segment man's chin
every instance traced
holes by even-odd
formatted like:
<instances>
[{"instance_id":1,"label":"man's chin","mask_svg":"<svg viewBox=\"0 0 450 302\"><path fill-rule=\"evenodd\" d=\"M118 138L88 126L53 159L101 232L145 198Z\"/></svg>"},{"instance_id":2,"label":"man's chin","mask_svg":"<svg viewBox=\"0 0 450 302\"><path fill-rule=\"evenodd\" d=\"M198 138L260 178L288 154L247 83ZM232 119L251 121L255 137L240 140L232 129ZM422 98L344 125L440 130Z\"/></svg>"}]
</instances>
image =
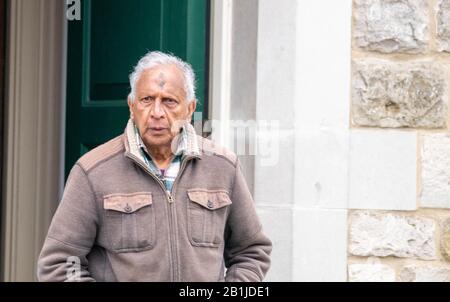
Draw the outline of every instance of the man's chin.
<instances>
[{"instance_id":1,"label":"man's chin","mask_svg":"<svg viewBox=\"0 0 450 302\"><path fill-rule=\"evenodd\" d=\"M151 135L153 136L148 137L150 136L145 137L144 142L147 146L158 147L168 146L171 144L172 138L167 135Z\"/></svg>"}]
</instances>

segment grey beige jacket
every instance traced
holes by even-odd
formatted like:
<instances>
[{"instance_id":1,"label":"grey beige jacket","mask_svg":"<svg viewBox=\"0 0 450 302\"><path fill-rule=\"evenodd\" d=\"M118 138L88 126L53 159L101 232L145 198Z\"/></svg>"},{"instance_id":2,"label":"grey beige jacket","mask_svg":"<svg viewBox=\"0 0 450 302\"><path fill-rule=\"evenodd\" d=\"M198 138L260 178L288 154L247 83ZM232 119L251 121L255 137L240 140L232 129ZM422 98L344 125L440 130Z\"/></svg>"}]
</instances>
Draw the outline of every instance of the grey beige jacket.
<instances>
[{"instance_id":1,"label":"grey beige jacket","mask_svg":"<svg viewBox=\"0 0 450 302\"><path fill-rule=\"evenodd\" d=\"M196 145L188 144L188 149L183 158L178 176L174 183L171 194L167 193L162 182L146 166L131 132L130 122L124 134L92 150L77 161L70 173L61 202L54 216L38 261L38 280L44 281L262 281L270 265L271 242L264 234L236 155L216 146L209 140L198 137ZM199 152L190 150L197 146Z\"/></svg>"}]
</instances>

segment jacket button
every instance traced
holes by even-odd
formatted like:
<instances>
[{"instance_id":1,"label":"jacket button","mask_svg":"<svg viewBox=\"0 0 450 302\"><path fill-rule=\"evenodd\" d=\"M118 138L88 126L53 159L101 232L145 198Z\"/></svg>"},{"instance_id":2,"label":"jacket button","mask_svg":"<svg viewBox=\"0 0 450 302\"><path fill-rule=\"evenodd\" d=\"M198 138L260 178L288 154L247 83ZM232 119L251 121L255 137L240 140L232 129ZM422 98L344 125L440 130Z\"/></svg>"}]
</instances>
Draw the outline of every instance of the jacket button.
<instances>
[{"instance_id":1,"label":"jacket button","mask_svg":"<svg viewBox=\"0 0 450 302\"><path fill-rule=\"evenodd\" d=\"M207 206L209 208L213 208L213 203L209 200L208 199Z\"/></svg>"},{"instance_id":2,"label":"jacket button","mask_svg":"<svg viewBox=\"0 0 450 302\"><path fill-rule=\"evenodd\" d=\"M132 209L128 204L124 207L125 212L129 213L130 211L131 213Z\"/></svg>"}]
</instances>

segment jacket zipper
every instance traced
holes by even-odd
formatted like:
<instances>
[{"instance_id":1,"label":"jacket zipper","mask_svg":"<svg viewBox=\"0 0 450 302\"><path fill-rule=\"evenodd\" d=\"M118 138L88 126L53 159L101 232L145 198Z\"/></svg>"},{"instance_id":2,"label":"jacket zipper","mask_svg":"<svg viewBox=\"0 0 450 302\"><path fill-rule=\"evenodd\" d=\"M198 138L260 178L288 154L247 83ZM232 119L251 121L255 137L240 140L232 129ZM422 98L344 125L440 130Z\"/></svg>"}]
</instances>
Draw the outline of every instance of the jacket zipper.
<instances>
[{"instance_id":1,"label":"jacket zipper","mask_svg":"<svg viewBox=\"0 0 450 302\"><path fill-rule=\"evenodd\" d=\"M129 152L126 156L133 160L140 166L153 178L159 183L165 194L167 200L169 204L169 235L170 233L169 247L171 251L171 258L173 265L172 273L174 281L179 281L178 265L176 251L173 245L175 242L174 238L175 236L174 222L172 204L174 203L173 194L175 186L177 182L184 170L187 162L194 157L187 157L183 160L179 171L177 176L174 181L171 191L167 191L165 186L161 180L155 176L153 174L146 166L141 163L137 157L130 153Z\"/></svg>"},{"instance_id":2,"label":"jacket zipper","mask_svg":"<svg viewBox=\"0 0 450 302\"><path fill-rule=\"evenodd\" d=\"M178 180L181 176L184 170L187 163L192 157L187 157L182 161L180 169L177 176L174 181L171 191L168 192L169 200L169 211L171 219L172 220L168 222L170 226L170 222L175 223L176 217L173 212L173 208L172 204L174 203L173 194L175 192L175 188ZM175 281L179 282L180 281L179 270L178 266L179 266L177 254L177 250L176 249L172 249L173 256L172 254L172 256L175 261L176 265L174 265L174 270L176 270L175 274ZM172 234L176 237L176 231ZM177 240L173 240L174 244L176 244ZM172 228L174 231L175 227L173 224ZM178 238L173 238L176 239Z\"/></svg>"}]
</instances>

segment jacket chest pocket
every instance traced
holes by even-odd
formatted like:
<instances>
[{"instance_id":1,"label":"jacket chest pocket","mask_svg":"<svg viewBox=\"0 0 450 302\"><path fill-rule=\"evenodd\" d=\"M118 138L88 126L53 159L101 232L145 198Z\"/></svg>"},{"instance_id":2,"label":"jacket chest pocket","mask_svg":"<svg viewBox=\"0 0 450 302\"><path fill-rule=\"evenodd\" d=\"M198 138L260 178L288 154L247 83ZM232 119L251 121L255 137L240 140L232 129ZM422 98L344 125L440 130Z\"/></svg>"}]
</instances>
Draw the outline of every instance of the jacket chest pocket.
<instances>
[{"instance_id":1,"label":"jacket chest pocket","mask_svg":"<svg viewBox=\"0 0 450 302\"><path fill-rule=\"evenodd\" d=\"M228 209L232 203L227 192L223 190L213 190L191 189L187 191L189 199L187 212L189 238L192 245L196 246L211 247L218 247L223 241L224 232Z\"/></svg>"},{"instance_id":2,"label":"jacket chest pocket","mask_svg":"<svg viewBox=\"0 0 450 302\"><path fill-rule=\"evenodd\" d=\"M156 241L156 236L155 213L152 201L152 196L150 192L145 193L123 194L115 194L104 196L103 205L105 213L105 226L108 240L112 250L118 252L128 252L146 250L153 248Z\"/></svg>"}]
</instances>

